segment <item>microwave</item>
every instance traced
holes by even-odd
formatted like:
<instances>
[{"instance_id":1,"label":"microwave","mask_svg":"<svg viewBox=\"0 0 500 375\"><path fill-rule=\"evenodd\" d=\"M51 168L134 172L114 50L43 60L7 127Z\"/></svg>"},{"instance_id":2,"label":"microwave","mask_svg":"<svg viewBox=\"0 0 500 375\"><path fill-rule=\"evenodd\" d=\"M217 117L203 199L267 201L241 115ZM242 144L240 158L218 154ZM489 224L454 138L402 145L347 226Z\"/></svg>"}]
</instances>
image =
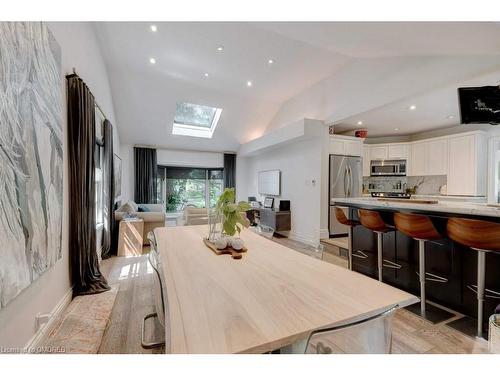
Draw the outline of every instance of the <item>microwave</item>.
<instances>
[{"instance_id":1,"label":"microwave","mask_svg":"<svg viewBox=\"0 0 500 375\"><path fill-rule=\"evenodd\" d=\"M370 176L406 176L406 160L372 160L370 167Z\"/></svg>"}]
</instances>

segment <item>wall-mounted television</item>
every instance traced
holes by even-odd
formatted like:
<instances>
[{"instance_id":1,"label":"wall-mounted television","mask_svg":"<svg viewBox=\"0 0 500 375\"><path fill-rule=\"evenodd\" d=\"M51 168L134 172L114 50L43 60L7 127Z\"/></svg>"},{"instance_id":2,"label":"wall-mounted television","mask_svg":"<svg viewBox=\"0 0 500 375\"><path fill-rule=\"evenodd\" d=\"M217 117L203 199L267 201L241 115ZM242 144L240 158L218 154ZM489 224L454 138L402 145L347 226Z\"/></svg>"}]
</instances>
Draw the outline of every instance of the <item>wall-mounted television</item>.
<instances>
[{"instance_id":1,"label":"wall-mounted television","mask_svg":"<svg viewBox=\"0 0 500 375\"><path fill-rule=\"evenodd\" d=\"M475 87L459 88L458 91L460 111L461 121L462 124L490 124L495 125L500 124L500 88L497 86L485 86L481 87Z\"/></svg>"},{"instance_id":2,"label":"wall-mounted television","mask_svg":"<svg viewBox=\"0 0 500 375\"><path fill-rule=\"evenodd\" d=\"M280 195L281 181L281 172L278 170L269 170L267 171L262 171L258 172L258 190L259 194L263 195L278 196Z\"/></svg>"}]
</instances>

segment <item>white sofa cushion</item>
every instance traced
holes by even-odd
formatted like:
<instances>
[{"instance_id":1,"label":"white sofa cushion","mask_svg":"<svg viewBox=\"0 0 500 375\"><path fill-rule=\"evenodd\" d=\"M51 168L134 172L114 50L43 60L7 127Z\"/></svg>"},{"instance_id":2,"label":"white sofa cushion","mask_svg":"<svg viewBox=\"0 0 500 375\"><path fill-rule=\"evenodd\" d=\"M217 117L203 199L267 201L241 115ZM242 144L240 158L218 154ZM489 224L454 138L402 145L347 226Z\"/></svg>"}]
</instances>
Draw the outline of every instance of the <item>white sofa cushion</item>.
<instances>
[{"instance_id":1,"label":"white sofa cushion","mask_svg":"<svg viewBox=\"0 0 500 375\"><path fill-rule=\"evenodd\" d=\"M138 211L138 207L136 203L132 201L128 201L117 209L116 212L123 212L128 213L130 214L135 213Z\"/></svg>"}]
</instances>

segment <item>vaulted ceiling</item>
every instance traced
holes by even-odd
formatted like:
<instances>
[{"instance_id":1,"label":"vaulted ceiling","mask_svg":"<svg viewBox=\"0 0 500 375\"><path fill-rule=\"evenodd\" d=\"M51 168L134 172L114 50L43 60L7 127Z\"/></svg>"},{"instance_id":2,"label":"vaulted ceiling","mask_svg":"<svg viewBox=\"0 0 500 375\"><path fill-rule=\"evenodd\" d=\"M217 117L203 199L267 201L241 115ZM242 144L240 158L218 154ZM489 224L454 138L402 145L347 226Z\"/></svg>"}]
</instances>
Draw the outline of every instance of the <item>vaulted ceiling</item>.
<instances>
[{"instance_id":1,"label":"vaulted ceiling","mask_svg":"<svg viewBox=\"0 0 500 375\"><path fill-rule=\"evenodd\" d=\"M121 142L192 150L236 151L241 144L261 135L270 129L302 117L310 117L339 124L346 129L356 127L359 115L364 114L363 122L368 128L372 120L374 134L385 135L393 132L394 122L406 121L404 116L392 119L397 111L415 98L420 98L419 111L415 111L405 131L417 132L433 126L450 125L441 118L457 110L449 107L458 82L470 82L473 77L500 70L500 26L494 23L208 23L163 22L157 23L105 22L94 25L108 69ZM171 135L176 102L187 102L223 108L221 119L212 139L203 139ZM150 30L152 23L158 27L156 33ZM444 104L426 106L422 103L438 104L442 100ZM155 64L148 62L153 56Z\"/></svg>"}]
</instances>

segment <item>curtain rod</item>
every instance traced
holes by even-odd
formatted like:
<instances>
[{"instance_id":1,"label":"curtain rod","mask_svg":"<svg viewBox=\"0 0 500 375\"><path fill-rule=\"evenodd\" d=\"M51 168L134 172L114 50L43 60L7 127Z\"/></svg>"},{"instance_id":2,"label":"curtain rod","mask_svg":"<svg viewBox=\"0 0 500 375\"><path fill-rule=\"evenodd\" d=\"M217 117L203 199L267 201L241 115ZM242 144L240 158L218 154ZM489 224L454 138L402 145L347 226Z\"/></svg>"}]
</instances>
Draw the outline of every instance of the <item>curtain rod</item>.
<instances>
[{"instance_id":1,"label":"curtain rod","mask_svg":"<svg viewBox=\"0 0 500 375\"><path fill-rule=\"evenodd\" d=\"M95 96L94 99L94 105L99 111L106 121L108 118L104 112L95 99ZM75 68L74 67L72 68L73 74L67 75L66 78L70 77L73 75L74 75L80 78L81 80L81 78L78 73L77 73Z\"/></svg>"}]
</instances>

